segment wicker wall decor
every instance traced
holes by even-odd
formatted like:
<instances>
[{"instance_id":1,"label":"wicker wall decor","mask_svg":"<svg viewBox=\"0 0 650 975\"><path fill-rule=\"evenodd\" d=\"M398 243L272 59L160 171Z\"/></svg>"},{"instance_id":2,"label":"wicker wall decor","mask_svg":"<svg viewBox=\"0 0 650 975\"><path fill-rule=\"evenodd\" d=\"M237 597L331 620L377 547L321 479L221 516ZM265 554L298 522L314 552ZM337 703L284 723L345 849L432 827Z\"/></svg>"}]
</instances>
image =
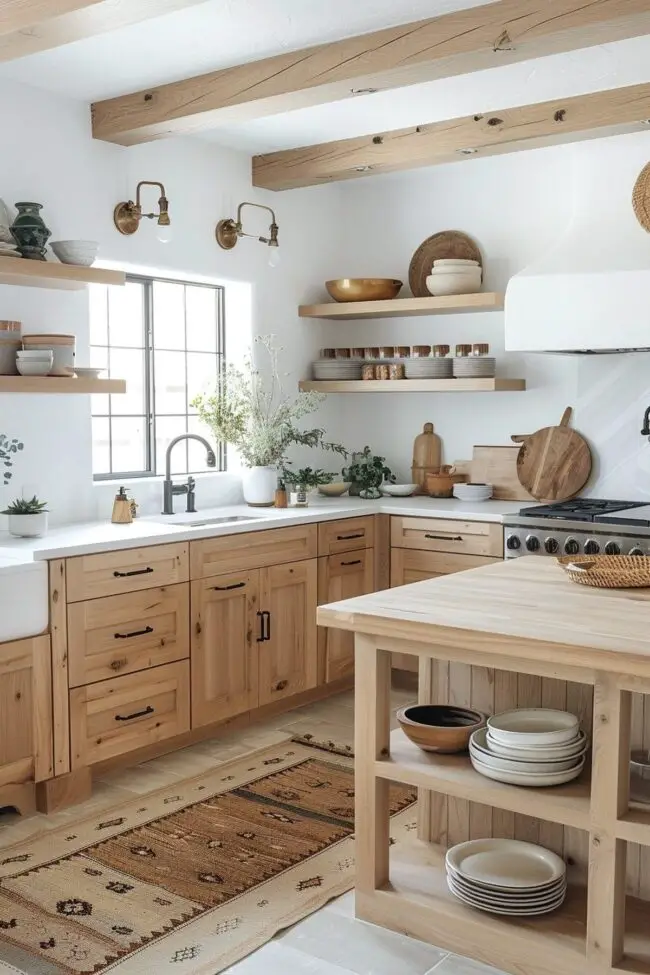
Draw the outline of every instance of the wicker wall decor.
<instances>
[{"instance_id":1,"label":"wicker wall decor","mask_svg":"<svg viewBox=\"0 0 650 975\"><path fill-rule=\"evenodd\" d=\"M641 172L635 184L632 199L634 210L637 218L642 227L648 232L650 232L650 163L648 163Z\"/></svg>"}]
</instances>

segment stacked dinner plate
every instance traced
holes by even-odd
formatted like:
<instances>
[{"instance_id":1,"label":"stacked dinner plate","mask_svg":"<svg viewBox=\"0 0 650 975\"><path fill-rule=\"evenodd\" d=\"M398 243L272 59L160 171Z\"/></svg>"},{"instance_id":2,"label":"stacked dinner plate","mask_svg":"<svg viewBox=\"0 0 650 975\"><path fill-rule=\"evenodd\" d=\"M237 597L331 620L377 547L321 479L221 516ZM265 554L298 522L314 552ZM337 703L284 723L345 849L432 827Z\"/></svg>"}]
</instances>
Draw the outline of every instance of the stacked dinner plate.
<instances>
[{"instance_id":1,"label":"stacked dinner plate","mask_svg":"<svg viewBox=\"0 0 650 975\"><path fill-rule=\"evenodd\" d=\"M358 359L343 358L339 359L328 359L326 358L317 360L312 363L313 376L314 380L357 380L361 379L362 362Z\"/></svg>"},{"instance_id":2,"label":"stacked dinner plate","mask_svg":"<svg viewBox=\"0 0 650 975\"><path fill-rule=\"evenodd\" d=\"M578 718L569 712L547 709L516 709L490 717L486 727L473 733L470 739L470 759L475 770L489 778L502 782L530 787L557 786L571 781L581 773L585 763L588 744L585 734L580 731Z\"/></svg>"},{"instance_id":3,"label":"stacked dinner plate","mask_svg":"<svg viewBox=\"0 0 650 975\"><path fill-rule=\"evenodd\" d=\"M443 378L452 378L452 359L447 357L439 356L428 356L426 357L417 357L407 358L404 361L406 379Z\"/></svg>"},{"instance_id":4,"label":"stacked dinner plate","mask_svg":"<svg viewBox=\"0 0 650 975\"><path fill-rule=\"evenodd\" d=\"M491 913L512 916L531 916L545 914L557 909L564 901L566 894L566 866L563 860L553 852L535 844L505 839L487 838L465 842L451 848L446 855L447 884L450 890L458 899L469 906Z\"/></svg>"}]
</instances>

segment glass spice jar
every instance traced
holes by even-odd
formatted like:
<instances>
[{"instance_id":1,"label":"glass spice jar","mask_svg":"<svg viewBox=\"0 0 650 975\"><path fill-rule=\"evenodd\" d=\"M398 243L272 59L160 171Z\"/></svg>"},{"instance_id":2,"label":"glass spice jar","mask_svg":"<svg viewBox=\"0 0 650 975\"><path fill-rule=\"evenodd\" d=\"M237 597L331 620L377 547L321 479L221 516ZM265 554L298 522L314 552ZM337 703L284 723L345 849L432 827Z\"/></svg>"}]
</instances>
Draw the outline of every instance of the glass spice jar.
<instances>
[{"instance_id":1,"label":"glass spice jar","mask_svg":"<svg viewBox=\"0 0 650 975\"><path fill-rule=\"evenodd\" d=\"M400 380L405 378L405 368L403 363L399 362L400 363L393 363L389 365L389 378L392 380Z\"/></svg>"},{"instance_id":2,"label":"glass spice jar","mask_svg":"<svg viewBox=\"0 0 650 975\"><path fill-rule=\"evenodd\" d=\"M372 364L367 364L367 363L362 366L362 371L361 376L362 380L375 380L375 366Z\"/></svg>"},{"instance_id":3,"label":"glass spice jar","mask_svg":"<svg viewBox=\"0 0 650 975\"><path fill-rule=\"evenodd\" d=\"M471 344L457 344L455 354L458 357L465 357L470 355L472 350Z\"/></svg>"},{"instance_id":4,"label":"glass spice jar","mask_svg":"<svg viewBox=\"0 0 650 975\"><path fill-rule=\"evenodd\" d=\"M376 367L375 372L377 380L387 380L390 378L389 365L387 364L381 364Z\"/></svg>"},{"instance_id":5,"label":"glass spice jar","mask_svg":"<svg viewBox=\"0 0 650 975\"><path fill-rule=\"evenodd\" d=\"M449 345L433 345L433 357L446 357L449 353L450 349Z\"/></svg>"}]
</instances>

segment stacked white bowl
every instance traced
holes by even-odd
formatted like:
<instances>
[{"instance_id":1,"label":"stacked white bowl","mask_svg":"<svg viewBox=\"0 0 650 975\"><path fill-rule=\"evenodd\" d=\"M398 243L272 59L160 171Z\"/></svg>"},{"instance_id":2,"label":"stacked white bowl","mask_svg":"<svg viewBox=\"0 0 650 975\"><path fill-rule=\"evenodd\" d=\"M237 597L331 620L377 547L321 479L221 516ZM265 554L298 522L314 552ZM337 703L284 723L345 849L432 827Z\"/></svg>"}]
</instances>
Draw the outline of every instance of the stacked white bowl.
<instances>
[{"instance_id":1,"label":"stacked white bowl","mask_svg":"<svg viewBox=\"0 0 650 975\"><path fill-rule=\"evenodd\" d=\"M450 848L446 855L447 884L452 894L468 906L494 914L525 917L545 914L555 910L563 903L566 895L566 865L558 855L537 844L507 839L487 838L465 842Z\"/></svg>"},{"instance_id":2,"label":"stacked white bowl","mask_svg":"<svg viewBox=\"0 0 650 975\"><path fill-rule=\"evenodd\" d=\"M47 376L53 368L54 354L52 350L24 350L16 352L16 365L19 373L24 376Z\"/></svg>"},{"instance_id":3,"label":"stacked white bowl","mask_svg":"<svg viewBox=\"0 0 650 975\"><path fill-rule=\"evenodd\" d=\"M482 278L482 269L478 261L447 258L434 261L431 273L426 280L426 286L430 293L436 296L470 294L478 292L481 286Z\"/></svg>"},{"instance_id":4,"label":"stacked white bowl","mask_svg":"<svg viewBox=\"0 0 650 975\"><path fill-rule=\"evenodd\" d=\"M470 759L475 770L489 778L502 782L530 787L557 786L575 779L581 772L585 764L588 745L585 734L580 730L578 718L570 712L542 708L538 709L515 709L488 718L487 727L474 732L470 740Z\"/></svg>"},{"instance_id":5,"label":"stacked white bowl","mask_svg":"<svg viewBox=\"0 0 650 975\"><path fill-rule=\"evenodd\" d=\"M460 482L453 485L453 494L458 500L473 502L481 502L486 501L492 498L493 488L492 484L482 483L466 483Z\"/></svg>"}]
</instances>

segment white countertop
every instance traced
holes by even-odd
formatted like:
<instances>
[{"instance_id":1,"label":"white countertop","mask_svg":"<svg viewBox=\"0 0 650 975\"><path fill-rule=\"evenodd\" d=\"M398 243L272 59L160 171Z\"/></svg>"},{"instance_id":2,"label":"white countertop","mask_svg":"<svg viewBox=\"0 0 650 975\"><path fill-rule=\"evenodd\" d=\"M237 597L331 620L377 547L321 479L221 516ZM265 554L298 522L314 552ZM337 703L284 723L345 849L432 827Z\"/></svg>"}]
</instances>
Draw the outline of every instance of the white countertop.
<instances>
[{"instance_id":1,"label":"white countertop","mask_svg":"<svg viewBox=\"0 0 650 975\"><path fill-rule=\"evenodd\" d=\"M456 499L408 498L385 498L375 501L365 501L355 498L327 499L318 497L305 508L269 509L254 509L242 504L201 510L191 516L181 513L168 517L160 515L138 518L129 525L115 525L108 521L83 523L53 528L42 538L18 539L0 531L0 571L11 571L12 565L165 543L249 532L285 526L377 513L500 523L508 516L518 512L522 506L522 502L490 501L479 503L462 502ZM206 520L220 517L244 517L251 520L213 525L187 526L187 519Z\"/></svg>"}]
</instances>

